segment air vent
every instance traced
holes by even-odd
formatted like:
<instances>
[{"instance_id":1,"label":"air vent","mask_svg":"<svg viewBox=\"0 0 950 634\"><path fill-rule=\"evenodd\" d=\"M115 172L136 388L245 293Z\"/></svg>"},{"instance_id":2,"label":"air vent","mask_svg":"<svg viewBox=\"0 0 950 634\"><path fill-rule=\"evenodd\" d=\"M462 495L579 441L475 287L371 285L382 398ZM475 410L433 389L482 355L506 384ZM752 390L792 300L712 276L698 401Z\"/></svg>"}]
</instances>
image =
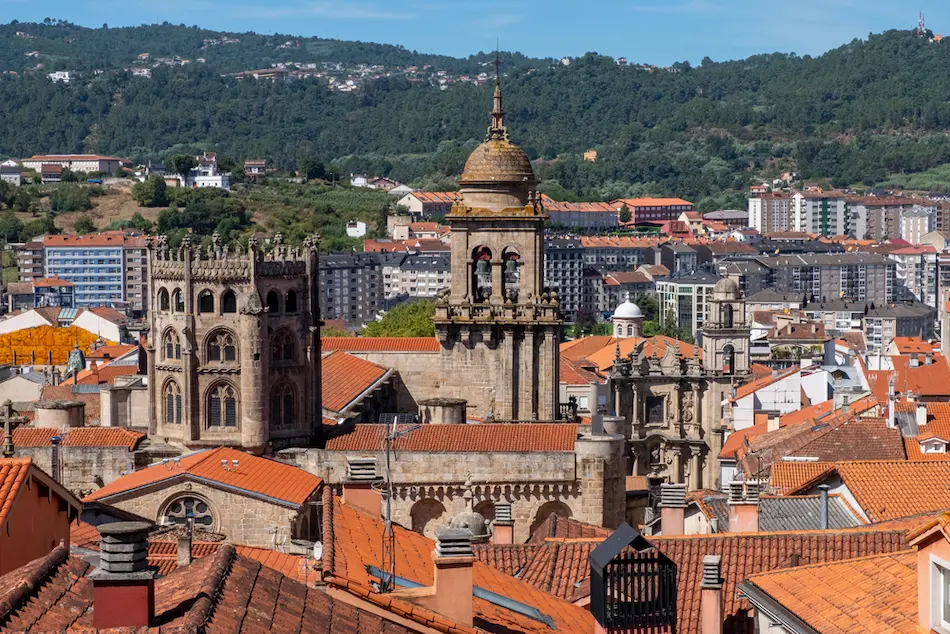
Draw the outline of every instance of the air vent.
<instances>
[{"instance_id":1,"label":"air vent","mask_svg":"<svg viewBox=\"0 0 950 634\"><path fill-rule=\"evenodd\" d=\"M447 528L436 530L436 555L439 557L471 557L475 555L472 549L472 541L473 533L468 529L458 529Z\"/></svg>"},{"instance_id":2,"label":"air vent","mask_svg":"<svg viewBox=\"0 0 950 634\"><path fill-rule=\"evenodd\" d=\"M376 457L347 457L347 475L350 481L373 481L378 479L376 468Z\"/></svg>"}]
</instances>

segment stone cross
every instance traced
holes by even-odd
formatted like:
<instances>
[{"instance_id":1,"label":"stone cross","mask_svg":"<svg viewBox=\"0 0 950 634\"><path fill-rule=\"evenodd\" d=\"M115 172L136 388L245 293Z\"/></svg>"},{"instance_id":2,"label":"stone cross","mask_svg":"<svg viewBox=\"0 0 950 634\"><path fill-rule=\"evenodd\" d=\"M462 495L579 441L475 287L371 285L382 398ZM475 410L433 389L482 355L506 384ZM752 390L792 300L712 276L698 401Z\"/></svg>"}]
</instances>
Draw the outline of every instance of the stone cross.
<instances>
[{"instance_id":1,"label":"stone cross","mask_svg":"<svg viewBox=\"0 0 950 634\"><path fill-rule=\"evenodd\" d=\"M2 406L2 414L0 414L0 419L3 423L4 434L3 455L6 458L13 458L15 454L15 448L13 440L13 428L14 424L18 425L26 422L28 418L14 414L13 404L11 400L7 399Z\"/></svg>"}]
</instances>

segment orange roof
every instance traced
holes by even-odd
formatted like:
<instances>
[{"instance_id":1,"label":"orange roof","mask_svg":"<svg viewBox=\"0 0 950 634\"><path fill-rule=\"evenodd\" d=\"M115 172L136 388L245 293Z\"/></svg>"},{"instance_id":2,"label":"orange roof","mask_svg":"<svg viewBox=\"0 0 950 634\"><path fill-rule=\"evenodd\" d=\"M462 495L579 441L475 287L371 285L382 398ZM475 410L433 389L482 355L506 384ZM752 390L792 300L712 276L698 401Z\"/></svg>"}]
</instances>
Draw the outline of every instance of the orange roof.
<instances>
[{"instance_id":1,"label":"orange roof","mask_svg":"<svg viewBox=\"0 0 950 634\"><path fill-rule=\"evenodd\" d=\"M780 416L780 426L784 426L791 425L809 420L814 421L833 411L834 403L833 398L820 403Z\"/></svg>"},{"instance_id":2,"label":"orange roof","mask_svg":"<svg viewBox=\"0 0 950 634\"><path fill-rule=\"evenodd\" d=\"M564 342L560 344L560 349L561 357L573 360L581 359L600 350L609 345L613 345L617 340L611 336L588 336Z\"/></svg>"},{"instance_id":3,"label":"orange roof","mask_svg":"<svg viewBox=\"0 0 950 634\"><path fill-rule=\"evenodd\" d=\"M686 205L691 206L694 204L680 198L622 198L611 201L611 204L618 208L624 204L631 209L650 206L652 207L659 206L681 206Z\"/></svg>"},{"instance_id":4,"label":"orange roof","mask_svg":"<svg viewBox=\"0 0 950 634\"><path fill-rule=\"evenodd\" d=\"M4 525L11 512L21 487L26 480L33 463L31 458L21 458L7 459L0 459L0 526Z\"/></svg>"},{"instance_id":5,"label":"orange roof","mask_svg":"<svg viewBox=\"0 0 950 634\"><path fill-rule=\"evenodd\" d=\"M922 453L920 442L930 439L937 438L950 442L950 403L934 403L926 403L927 419L927 424L919 427L917 436L903 438L905 450L909 460L939 461L950 459L950 453ZM895 402L895 412L915 412L917 404L904 401Z\"/></svg>"},{"instance_id":6,"label":"orange roof","mask_svg":"<svg viewBox=\"0 0 950 634\"><path fill-rule=\"evenodd\" d=\"M560 202L552 201L543 205L545 211L552 212L603 212L616 213L617 209L610 204L603 202Z\"/></svg>"},{"instance_id":7,"label":"orange roof","mask_svg":"<svg viewBox=\"0 0 950 634\"><path fill-rule=\"evenodd\" d=\"M122 231L106 231L101 233L82 235L50 234L43 236L43 243L45 247L74 246L78 245L85 246L112 247L147 247L147 237L128 235Z\"/></svg>"},{"instance_id":8,"label":"orange roof","mask_svg":"<svg viewBox=\"0 0 950 634\"><path fill-rule=\"evenodd\" d=\"M550 452L573 451L577 437L577 425L573 423L530 423L518 424L480 423L463 425L425 425L394 441L393 449L399 451L468 452ZM390 426L381 424L359 424L351 431L327 440L326 449L332 451L379 451L383 449L385 435Z\"/></svg>"},{"instance_id":9,"label":"orange roof","mask_svg":"<svg viewBox=\"0 0 950 634\"><path fill-rule=\"evenodd\" d=\"M586 364L579 360L575 361L568 358L562 354L560 361L560 382L569 385L588 385L592 382L599 383L605 383L604 377L589 369L590 364Z\"/></svg>"},{"instance_id":10,"label":"orange roof","mask_svg":"<svg viewBox=\"0 0 950 634\"><path fill-rule=\"evenodd\" d=\"M320 478L296 467L226 447L212 449L197 451L174 460L166 460L143 469L118 478L85 498L84 501L95 501L133 493L140 488L168 481L183 479L203 482L212 486L219 484L238 489L253 495L265 496L285 505L298 506L305 503L323 482ZM231 464L235 460L239 461L238 468L228 471L222 467L222 460Z\"/></svg>"},{"instance_id":11,"label":"orange roof","mask_svg":"<svg viewBox=\"0 0 950 634\"><path fill-rule=\"evenodd\" d=\"M391 373L390 369L343 352L332 352L322 358L322 390L323 408L336 412L341 412L366 392L371 389L382 379Z\"/></svg>"},{"instance_id":12,"label":"orange roof","mask_svg":"<svg viewBox=\"0 0 950 634\"><path fill-rule=\"evenodd\" d=\"M924 340L918 337L894 337L892 341L899 354L916 353L923 353L939 351L940 347L939 344L935 344Z\"/></svg>"},{"instance_id":13,"label":"orange roof","mask_svg":"<svg viewBox=\"0 0 950 634\"><path fill-rule=\"evenodd\" d=\"M111 345L106 345L91 351L84 355L87 360L116 359L122 357L139 347L133 344L113 344Z\"/></svg>"},{"instance_id":14,"label":"orange roof","mask_svg":"<svg viewBox=\"0 0 950 634\"><path fill-rule=\"evenodd\" d=\"M895 373L895 391L903 395L912 392L916 395L926 397L950 397L950 366L943 355L935 354L931 365L926 365L923 359L919 359L919 367L910 367L910 356L896 355L890 357Z\"/></svg>"},{"instance_id":15,"label":"orange roof","mask_svg":"<svg viewBox=\"0 0 950 634\"><path fill-rule=\"evenodd\" d=\"M700 351L696 346L662 335L657 335L650 338L629 337L620 340L620 348L621 356L625 356L631 353L639 344L643 344L642 355L651 357L654 353L661 358L665 355L669 346L679 346L680 356L684 358L689 358L697 356L701 357ZM587 357L599 370L604 371L612 367L616 354L616 346L607 346Z\"/></svg>"},{"instance_id":16,"label":"orange roof","mask_svg":"<svg viewBox=\"0 0 950 634\"><path fill-rule=\"evenodd\" d=\"M793 366L785 370L774 375L764 376L738 387L735 395L731 400L734 402L759 390L770 385L795 374L801 370L798 366Z\"/></svg>"},{"instance_id":17,"label":"orange roof","mask_svg":"<svg viewBox=\"0 0 950 634\"><path fill-rule=\"evenodd\" d=\"M855 632L878 634L904 633L915 634L922 630L918 627L917 552L909 550L836 562L802 566L750 576L747 583L766 593L769 599L779 604L815 631L824 634L848 634Z\"/></svg>"},{"instance_id":18,"label":"orange roof","mask_svg":"<svg viewBox=\"0 0 950 634\"><path fill-rule=\"evenodd\" d=\"M732 432L725 441L718 458L728 460L737 458L737 454L743 446L747 439L763 435L768 432L767 414L766 419L764 423L758 421L753 425L744 429Z\"/></svg>"},{"instance_id":19,"label":"orange roof","mask_svg":"<svg viewBox=\"0 0 950 634\"><path fill-rule=\"evenodd\" d=\"M811 461L778 461L771 464L770 483L771 487L779 493L789 493L800 489L805 484L815 480L824 474L831 472L835 463Z\"/></svg>"},{"instance_id":20,"label":"orange roof","mask_svg":"<svg viewBox=\"0 0 950 634\"><path fill-rule=\"evenodd\" d=\"M768 376L771 376L772 370L769 366L757 363L752 363L750 367L750 371L751 375L755 378L760 378Z\"/></svg>"},{"instance_id":21,"label":"orange roof","mask_svg":"<svg viewBox=\"0 0 950 634\"><path fill-rule=\"evenodd\" d=\"M13 432L14 444L18 447L43 447L52 446L51 438L57 435L62 437L61 446L88 447L126 447L129 451L133 451L146 434L121 427L77 427L64 430L52 428L17 427Z\"/></svg>"},{"instance_id":22,"label":"orange roof","mask_svg":"<svg viewBox=\"0 0 950 634\"><path fill-rule=\"evenodd\" d=\"M121 158L90 154L48 154L46 155L35 155L22 160L27 161L54 161L58 160L63 161L68 160L72 161L97 160L122 161Z\"/></svg>"},{"instance_id":23,"label":"orange roof","mask_svg":"<svg viewBox=\"0 0 950 634\"><path fill-rule=\"evenodd\" d=\"M111 361L104 364L91 367L78 373L75 380L80 384L113 384L116 377L123 376L135 375L139 373L139 368L135 365L120 364L122 365L113 364Z\"/></svg>"},{"instance_id":24,"label":"orange roof","mask_svg":"<svg viewBox=\"0 0 950 634\"><path fill-rule=\"evenodd\" d=\"M76 285L74 283L67 280L63 280L58 278L38 278L32 280L33 287L41 287L45 286L54 287L71 287Z\"/></svg>"},{"instance_id":25,"label":"orange roof","mask_svg":"<svg viewBox=\"0 0 950 634\"><path fill-rule=\"evenodd\" d=\"M485 623L477 629L467 628L458 630L467 633L482 630L549 634L552 628L560 632L593 632L594 620L588 611L533 587L479 561L474 561L472 571L474 585L535 608L554 621L554 628L509 609L480 598L473 598L474 621ZM335 583L370 600L369 592L375 579L367 570L368 565L382 567L382 539L384 528L382 521L340 502L338 498L331 498L327 491L324 495L324 548L323 569ZM395 545L395 568L399 576L430 587L434 582L432 555L434 544L432 540L396 525L393 529ZM386 601L386 610L393 605ZM418 606L412 606L413 613Z\"/></svg>"},{"instance_id":26,"label":"orange roof","mask_svg":"<svg viewBox=\"0 0 950 634\"><path fill-rule=\"evenodd\" d=\"M658 237L642 237L620 236L580 236L581 245L586 248L643 248L656 246L662 240Z\"/></svg>"},{"instance_id":27,"label":"orange roof","mask_svg":"<svg viewBox=\"0 0 950 634\"><path fill-rule=\"evenodd\" d=\"M448 192L425 192L417 191L410 194L410 195L425 203L453 203L461 199L461 193L456 191Z\"/></svg>"},{"instance_id":28,"label":"orange roof","mask_svg":"<svg viewBox=\"0 0 950 634\"><path fill-rule=\"evenodd\" d=\"M324 352L339 350L350 352L439 352L441 348L438 340L434 337L381 337L377 338L363 337L321 337L322 348Z\"/></svg>"}]
</instances>

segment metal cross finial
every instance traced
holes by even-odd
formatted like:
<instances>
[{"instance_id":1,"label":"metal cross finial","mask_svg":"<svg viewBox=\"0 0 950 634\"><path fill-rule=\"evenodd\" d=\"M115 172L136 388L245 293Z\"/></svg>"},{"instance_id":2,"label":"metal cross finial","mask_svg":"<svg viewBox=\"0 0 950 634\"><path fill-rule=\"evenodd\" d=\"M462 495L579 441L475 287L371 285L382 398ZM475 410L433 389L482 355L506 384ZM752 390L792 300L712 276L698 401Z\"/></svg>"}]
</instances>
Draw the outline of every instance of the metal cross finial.
<instances>
[{"instance_id":1,"label":"metal cross finial","mask_svg":"<svg viewBox=\"0 0 950 634\"><path fill-rule=\"evenodd\" d=\"M6 458L13 458L15 455L15 449L13 440L12 425L14 421L13 406L12 401L8 399L3 404L3 425L4 433L3 456Z\"/></svg>"}]
</instances>

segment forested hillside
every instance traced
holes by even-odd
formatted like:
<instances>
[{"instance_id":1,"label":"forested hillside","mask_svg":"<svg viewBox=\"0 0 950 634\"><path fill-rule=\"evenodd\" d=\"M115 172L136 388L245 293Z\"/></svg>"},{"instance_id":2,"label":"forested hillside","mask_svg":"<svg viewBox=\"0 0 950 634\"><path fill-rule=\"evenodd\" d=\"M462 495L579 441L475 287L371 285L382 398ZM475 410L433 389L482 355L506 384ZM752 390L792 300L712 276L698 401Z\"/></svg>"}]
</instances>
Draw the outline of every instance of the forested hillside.
<instances>
[{"instance_id":1,"label":"forested hillside","mask_svg":"<svg viewBox=\"0 0 950 634\"><path fill-rule=\"evenodd\" d=\"M505 54L505 104L513 138L528 151L547 190L566 196L598 198L645 193L683 195L701 202L704 207L741 204L741 192L751 180L795 168L806 178L829 178L837 185L880 183L893 173L919 172L950 162L950 42L932 43L907 31L891 31L840 47L817 58L772 53L726 63L679 64L670 70L618 65L611 59L591 53L567 66ZM418 54L398 47L285 36L219 33L175 25L90 29L55 23L0 25L0 71L17 71L0 75L0 155L21 156L39 152L95 152L126 155L139 161L187 148L214 150L237 159L262 157L281 167L292 167L304 156L319 156L345 171L365 171L409 182L441 182L458 173L470 147L483 136L492 87L457 82L446 89L394 73L349 93L330 91L325 80L310 78L285 84L236 78L228 74L284 61L378 64L391 68L427 65L453 73L483 72L490 54L463 59ZM205 61L152 68L151 78L135 77L125 70L141 52ZM72 83L52 83L45 75L54 69L78 72ZM581 153L592 146L600 150L596 164L582 161ZM208 46L206 41L225 37L241 41Z\"/></svg>"}]
</instances>

